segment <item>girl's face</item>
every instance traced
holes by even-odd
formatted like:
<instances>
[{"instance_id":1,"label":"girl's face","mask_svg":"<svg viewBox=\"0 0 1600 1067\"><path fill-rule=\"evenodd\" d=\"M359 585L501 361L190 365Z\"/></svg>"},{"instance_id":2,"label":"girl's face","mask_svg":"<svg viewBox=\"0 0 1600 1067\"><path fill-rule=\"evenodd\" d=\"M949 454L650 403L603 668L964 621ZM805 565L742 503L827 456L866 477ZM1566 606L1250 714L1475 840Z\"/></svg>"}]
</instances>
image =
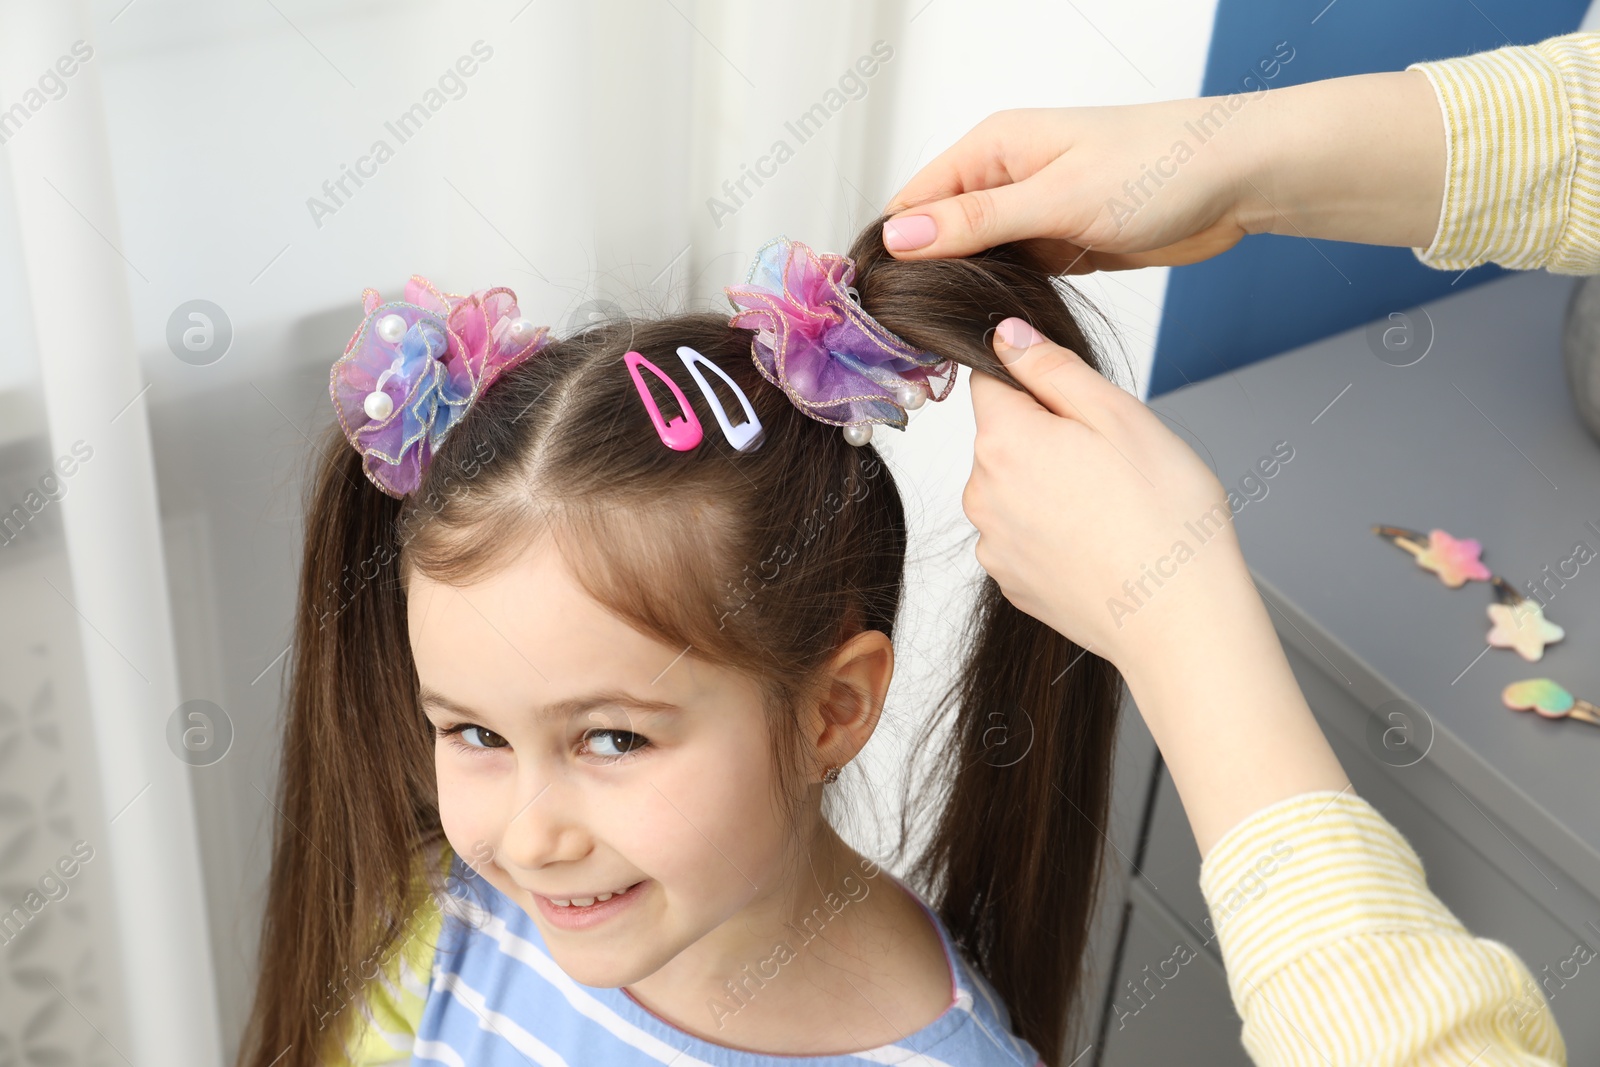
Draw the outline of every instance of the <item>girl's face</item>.
<instances>
[{"instance_id":1,"label":"girl's face","mask_svg":"<svg viewBox=\"0 0 1600 1067\"><path fill-rule=\"evenodd\" d=\"M793 837L774 803L767 718L755 683L648 638L604 610L575 584L547 541L492 578L460 588L413 576L408 587L408 626L426 712L437 733L436 766L442 825L453 850L533 918L559 966L583 985L612 988L639 981L776 888Z\"/></svg>"}]
</instances>

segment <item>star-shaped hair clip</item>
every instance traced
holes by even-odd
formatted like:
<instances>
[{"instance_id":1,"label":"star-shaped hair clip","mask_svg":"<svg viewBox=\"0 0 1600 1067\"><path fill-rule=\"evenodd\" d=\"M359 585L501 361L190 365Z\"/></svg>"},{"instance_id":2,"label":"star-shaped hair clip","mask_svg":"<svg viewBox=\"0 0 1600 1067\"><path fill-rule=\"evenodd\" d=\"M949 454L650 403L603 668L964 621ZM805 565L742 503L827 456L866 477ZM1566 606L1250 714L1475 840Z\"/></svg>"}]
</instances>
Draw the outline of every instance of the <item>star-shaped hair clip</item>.
<instances>
[{"instance_id":1,"label":"star-shaped hair clip","mask_svg":"<svg viewBox=\"0 0 1600 1067\"><path fill-rule=\"evenodd\" d=\"M1537 661L1542 658L1546 645L1560 641L1564 636L1564 628L1544 619L1542 606L1538 601L1522 596L1503 579L1496 576L1491 579L1500 602L1487 606L1487 613L1493 625L1487 637L1488 645L1499 648L1512 648L1526 660Z\"/></svg>"},{"instance_id":2,"label":"star-shaped hair clip","mask_svg":"<svg viewBox=\"0 0 1600 1067\"><path fill-rule=\"evenodd\" d=\"M1490 581L1492 577L1491 572L1481 561L1482 546L1478 540L1455 538L1445 531L1436 528L1426 535L1400 527L1373 525L1373 532L1386 538L1415 557L1419 566L1436 574L1445 585L1457 589L1470 580Z\"/></svg>"},{"instance_id":3,"label":"star-shaped hair clip","mask_svg":"<svg viewBox=\"0 0 1600 1067\"><path fill-rule=\"evenodd\" d=\"M1551 719L1569 718L1600 727L1600 708L1593 703L1576 697L1562 686L1547 677L1513 682L1503 690L1502 700L1506 707L1513 710L1531 710L1543 717Z\"/></svg>"},{"instance_id":4,"label":"star-shaped hair clip","mask_svg":"<svg viewBox=\"0 0 1600 1067\"><path fill-rule=\"evenodd\" d=\"M1504 579L1491 573L1481 560L1482 544L1474 539L1459 539L1440 529L1433 529L1426 535L1400 527L1373 525L1373 531L1414 556L1419 566L1437 575L1448 588L1459 588L1469 581L1487 581L1493 585L1498 602L1486 608L1492 624L1486 640L1491 647L1513 649L1527 661L1539 661L1542 657L1546 646L1564 638L1563 628L1546 620L1540 603L1519 593Z\"/></svg>"}]
</instances>

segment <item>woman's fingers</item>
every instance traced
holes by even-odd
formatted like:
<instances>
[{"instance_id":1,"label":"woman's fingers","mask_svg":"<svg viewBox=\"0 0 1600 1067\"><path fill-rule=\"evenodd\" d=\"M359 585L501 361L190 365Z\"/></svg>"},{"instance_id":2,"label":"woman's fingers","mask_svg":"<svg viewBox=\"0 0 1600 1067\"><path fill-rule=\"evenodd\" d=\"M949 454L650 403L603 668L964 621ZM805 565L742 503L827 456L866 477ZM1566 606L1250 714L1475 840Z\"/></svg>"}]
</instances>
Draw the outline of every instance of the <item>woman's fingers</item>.
<instances>
[{"instance_id":1,"label":"woman's fingers","mask_svg":"<svg viewBox=\"0 0 1600 1067\"><path fill-rule=\"evenodd\" d=\"M1101 432L1115 418L1112 409L1129 398L1126 393L1087 364L1079 355L1043 337L1021 318L1007 318L996 328L992 342L998 358L1025 389L1025 393L987 375L973 375L971 384L976 421L980 434L987 425L1009 422L1041 409L1061 418L1067 418Z\"/></svg>"},{"instance_id":2,"label":"woman's fingers","mask_svg":"<svg viewBox=\"0 0 1600 1067\"><path fill-rule=\"evenodd\" d=\"M993 113L925 167L892 199L886 210L894 216L884 227L885 247L900 259L964 256L999 243L1047 235L1066 237L1063 220L1053 215L1049 206L1058 199L1031 181L1069 148L1071 127L1050 109L1019 109Z\"/></svg>"},{"instance_id":3,"label":"woman's fingers","mask_svg":"<svg viewBox=\"0 0 1600 1067\"><path fill-rule=\"evenodd\" d=\"M976 189L909 208L884 223L883 234L885 249L903 259L961 257L1007 242L1051 234L1058 224L1052 211L1056 198L1039 188L1036 182L1026 180L992 187Z\"/></svg>"},{"instance_id":4,"label":"woman's fingers","mask_svg":"<svg viewBox=\"0 0 1600 1067\"><path fill-rule=\"evenodd\" d=\"M886 213L897 214L917 205L954 196L969 190L991 188L1024 178L1053 157L1054 152L1032 161L1008 160L1009 147L1019 143L1014 112L1001 112L989 116L925 166L893 197L885 209Z\"/></svg>"},{"instance_id":5,"label":"woman's fingers","mask_svg":"<svg viewBox=\"0 0 1600 1067\"><path fill-rule=\"evenodd\" d=\"M884 209L887 214L898 214L913 206L950 197L963 191L965 184L961 170L961 160L955 153L962 148L962 141L923 167L895 196Z\"/></svg>"},{"instance_id":6,"label":"woman's fingers","mask_svg":"<svg viewBox=\"0 0 1600 1067\"><path fill-rule=\"evenodd\" d=\"M963 257L999 244L1032 239L1045 242L1053 270L1070 273L1192 263L1231 248L1246 231L1239 219L1239 196L1254 127L1238 119L1227 136L1195 148L1189 143L1195 112L1207 101L1170 101L1142 105L1016 110L993 114L915 176L890 204L882 235L886 249L898 259Z\"/></svg>"},{"instance_id":7,"label":"woman's fingers","mask_svg":"<svg viewBox=\"0 0 1600 1067\"><path fill-rule=\"evenodd\" d=\"M1176 540L1189 539L1197 519L1231 535L1231 512L1224 489L1208 466L1134 395L1104 377L1077 354L1038 335L1026 322L1012 317L997 326L993 347L1017 384L984 373L969 376L976 427L972 473L962 497L963 509L980 534L979 561L1014 605L1120 666L1138 652L1123 611L1112 610L1127 594L1124 583L1144 580L1145 566L1172 552ZM1138 631L1145 635L1183 625L1195 601L1214 587L1193 577L1220 571L1230 577L1231 549L1207 548L1205 561L1185 566L1184 593L1165 592L1148 612L1140 606Z\"/></svg>"},{"instance_id":8,"label":"woman's fingers","mask_svg":"<svg viewBox=\"0 0 1600 1067\"><path fill-rule=\"evenodd\" d=\"M1153 266L1181 266L1205 260L1231 249L1247 232L1231 218L1224 218L1192 236L1147 250L1132 252L1119 252L1096 249L1079 250L1077 245L1047 251L1047 260L1058 273L1077 275L1101 271L1130 270ZM1067 246L1068 242L1040 241L1044 244Z\"/></svg>"}]
</instances>

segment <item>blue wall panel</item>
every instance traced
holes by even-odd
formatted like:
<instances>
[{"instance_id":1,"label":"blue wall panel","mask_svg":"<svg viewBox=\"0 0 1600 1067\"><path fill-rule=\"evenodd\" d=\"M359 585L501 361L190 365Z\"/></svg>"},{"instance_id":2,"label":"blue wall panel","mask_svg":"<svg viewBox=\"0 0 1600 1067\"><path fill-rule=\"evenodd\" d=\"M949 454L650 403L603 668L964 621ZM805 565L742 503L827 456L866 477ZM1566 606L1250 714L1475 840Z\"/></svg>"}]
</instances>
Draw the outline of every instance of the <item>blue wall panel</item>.
<instances>
[{"instance_id":1,"label":"blue wall panel","mask_svg":"<svg viewBox=\"0 0 1600 1067\"><path fill-rule=\"evenodd\" d=\"M1506 273L1490 264L1464 273L1425 268L1408 248L1368 246L1279 235L1255 235L1210 261L1172 269L1163 309L1149 394L1153 397ZM1234 93L1262 59L1293 54L1287 62L1279 62L1264 91L1339 76L1403 69L1409 63L1534 42L1576 29L1588 7L1587 0L1340 0L1290 4L1277 0L1219 0L1202 95Z\"/></svg>"}]
</instances>

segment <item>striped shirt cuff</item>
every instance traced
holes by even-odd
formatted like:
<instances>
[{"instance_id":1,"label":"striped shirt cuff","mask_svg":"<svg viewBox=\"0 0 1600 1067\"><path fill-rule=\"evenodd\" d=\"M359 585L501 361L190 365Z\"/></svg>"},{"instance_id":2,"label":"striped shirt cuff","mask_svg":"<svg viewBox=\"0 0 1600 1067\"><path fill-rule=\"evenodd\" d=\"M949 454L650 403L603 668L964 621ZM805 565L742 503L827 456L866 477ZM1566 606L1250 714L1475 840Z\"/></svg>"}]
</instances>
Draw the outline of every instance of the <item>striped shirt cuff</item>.
<instances>
[{"instance_id":1,"label":"striped shirt cuff","mask_svg":"<svg viewBox=\"0 0 1600 1067\"><path fill-rule=\"evenodd\" d=\"M1422 263L1438 269L1461 270L1491 261L1511 269L1555 268L1569 261L1558 256L1558 248L1571 246L1565 235L1571 187L1580 157L1575 139L1573 87L1562 74L1593 64L1592 51L1600 45L1600 34L1572 34L1530 46L1514 46L1447 60L1414 63L1405 69L1422 71L1432 84L1443 115L1447 143L1446 182L1439 226L1428 249L1412 249Z\"/></svg>"},{"instance_id":2,"label":"striped shirt cuff","mask_svg":"<svg viewBox=\"0 0 1600 1067\"><path fill-rule=\"evenodd\" d=\"M1242 1042L1260 1064L1466 1064L1493 1046L1501 1055L1483 1062L1564 1065L1565 1047L1544 998L1520 959L1503 944L1473 937L1428 888L1421 862L1407 841L1366 801L1348 792L1317 791L1285 799L1250 816L1225 834L1201 864L1200 885L1211 913L1235 1006L1244 1022Z\"/></svg>"},{"instance_id":3,"label":"striped shirt cuff","mask_svg":"<svg viewBox=\"0 0 1600 1067\"><path fill-rule=\"evenodd\" d=\"M1256 813L1233 828L1218 841L1201 865L1200 886L1207 902L1236 999L1291 962L1320 947L1349 937L1352 933L1385 930L1445 931L1465 936L1461 923L1428 891L1419 859L1397 831L1363 799L1348 792L1318 791L1285 799Z\"/></svg>"},{"instance_id":4,"label":"striped shirt cuff","mask_svg":"<svg viewBox=\"0 0 1600 1067\"><path fill-rule=\"evenodd\" d=\"M1570 109L1571 137L1575 144L1576 158L1566 204L1566 217L1546 268L1553 273L1586 275L1600 273L1600 33L1581 33L1553 38L1535 46L1560 71L1562 88Z\"/></svg>"}]
</instances>

